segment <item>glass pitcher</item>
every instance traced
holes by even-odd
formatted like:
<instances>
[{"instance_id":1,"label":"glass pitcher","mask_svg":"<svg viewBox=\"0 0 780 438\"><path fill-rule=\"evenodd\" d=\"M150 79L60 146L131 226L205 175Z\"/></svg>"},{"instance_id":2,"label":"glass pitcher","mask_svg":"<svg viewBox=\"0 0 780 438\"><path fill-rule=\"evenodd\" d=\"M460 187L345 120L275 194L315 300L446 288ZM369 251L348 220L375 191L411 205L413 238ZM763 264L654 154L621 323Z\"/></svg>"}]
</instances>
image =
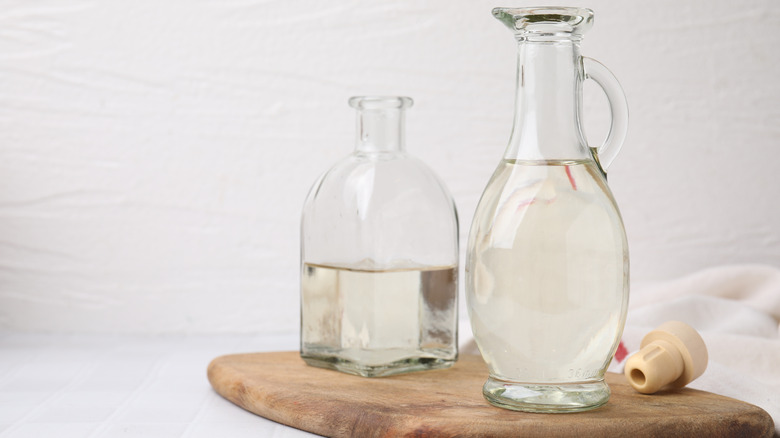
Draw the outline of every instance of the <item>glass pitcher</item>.
<instances>
[{"instance_id":1,"label":"glass pitcher","mask_svg":"<svg viewBox=\"0 0 780 438\"><path fill-rule=\"evenodd\" d=\"M491 404L510 409L537 412L571 412L592 409L607 403L610 392L603 376L620 340L626 316L629 285L629 265L627 241L622 220L606 180L606 170L624 142L628 112L624 93L614 76L602 64L580 55L581 35L593 25L593 13L590 9L549 7L527 8L495 8L492 14L513 31L519 46L514 126L504 156L482 195L470 230L466 266L466 290L468 309L475 339L490 373L482 393ZM612 110L611 128L604 144L596 149L588 146L581 127L581 88L586 77L594 80L604 89Z\"/></svg>"},{"instance_id":2,"label":"glass pitcher","mask_svg":"<svg viewBox=\"0 0 780 438\"><path fill-rule=\"evenodd\" d=\"M458 222L455 205L445 186L428 167L405 150L404 113L413 103L409 97L353 97L349 102L357 111L357 137L354 152L328 170L313 186L304 205L301 229L301 356L308 364L369 377L452 366L457 358Z\"/></svg>"}]
</instances>

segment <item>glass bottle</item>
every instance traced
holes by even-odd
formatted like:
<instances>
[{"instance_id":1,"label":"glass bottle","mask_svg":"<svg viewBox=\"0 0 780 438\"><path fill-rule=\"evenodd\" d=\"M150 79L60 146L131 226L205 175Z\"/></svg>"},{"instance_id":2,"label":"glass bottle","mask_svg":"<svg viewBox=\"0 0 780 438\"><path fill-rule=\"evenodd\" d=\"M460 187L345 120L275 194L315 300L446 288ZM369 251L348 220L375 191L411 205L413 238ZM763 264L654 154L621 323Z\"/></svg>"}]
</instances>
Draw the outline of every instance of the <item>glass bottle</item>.
<instances>
[{"instance_id":1,"label":"glass bottle","mask_svg":"<svg viewBox=\"0 0 780 438\"><path fill-rule=\"evenodd\" d=\"M301 356L308 364L368 377L452 366L457 357L458 223L455 205L445 186L425 164L405 151L404 112L413 105L409 97L352 97L348 103L357 110L358 132L354 152L327 171L312 187L303 209L301 233Z\"/></svg>"},{"instance_id":2,"label":"glass bottle","mask_svg":"<svg viewBox=\"0 0 780 438\"><path fill-rule=\"evenodd\" d=\"M593 25L593 13L590 9L547 7L530 8L495 8L493 14L513 31L519 46L514 126L503 157L482 195L470 230L466 266L466 290L468 309L475 339L489 370L489 377L482 390L490 403L508 409L538 412L570 412L587 410L606 404L610 393L603 376L622 335L628 301L629 269L627 241L621 216L607 183L605 171L624 141L628 112L625 97L615 77L600 63L580 55L581 35ZM612 110L612 125L604 145L597 148L588 147L581 128L581 89L585 78L593 79L604 89Z\"/></svg>"}]
</instances>

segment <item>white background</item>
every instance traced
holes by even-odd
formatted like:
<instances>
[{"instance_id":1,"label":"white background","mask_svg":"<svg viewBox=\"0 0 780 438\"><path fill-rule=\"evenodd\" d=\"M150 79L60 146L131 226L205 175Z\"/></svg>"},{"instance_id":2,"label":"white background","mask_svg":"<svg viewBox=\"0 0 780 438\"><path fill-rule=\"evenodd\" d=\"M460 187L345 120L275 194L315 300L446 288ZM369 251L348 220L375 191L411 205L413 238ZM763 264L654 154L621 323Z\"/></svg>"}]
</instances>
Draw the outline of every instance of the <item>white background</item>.
<instances>
[{"instance_id":1,"label":"white background","mask_svg":"<svg viewBox=\"0 0 780 438\"><path fill-rule=\"evenodd\" d=\"M0 1L0 330L33 331L185 333L198 332L294 333L298 326L299 215L307 190L319 174L353 149L354 115L345 100L355 94L396 94L412 96L417 103L408 114L408 150L428 163L443 178L455 197L461 217L461 246L465 242L475 205L507 142L513 111L515 46L511 33L489 14L496 1L330 1L173 0L167 1ZM717 0L627 2L596 0L576 4L596 10L596 26L585 36L581 52L606 64L620 80L628 97L631 114L628 142L610 169L610 183L622 211L630 242L633 282L663 281L706 267L743 263L780 264L780 84L779 2ZM608 113L595 85L586 87L586 127L595 144L602 137Z\"/></svg>"}]
</instances>

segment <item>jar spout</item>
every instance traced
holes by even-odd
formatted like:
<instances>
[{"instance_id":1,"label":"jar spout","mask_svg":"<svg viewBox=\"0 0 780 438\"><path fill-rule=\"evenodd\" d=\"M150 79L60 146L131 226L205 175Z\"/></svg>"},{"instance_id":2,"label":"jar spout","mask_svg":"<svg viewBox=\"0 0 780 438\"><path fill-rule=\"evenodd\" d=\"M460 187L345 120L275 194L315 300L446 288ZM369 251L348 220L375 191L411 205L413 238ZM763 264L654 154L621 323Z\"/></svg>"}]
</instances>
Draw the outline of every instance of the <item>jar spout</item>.
<instances>
[{"instance_id":1,"label":"jar spout","mask_svg":"<svg viewBox=\"0 0 780 438\"><path fill-rule=\"evenodd\" d=\"M501 8L492 9L493 15L515 33L518 39L533 38L549 38L553 39L566 38L577 39L593 26L594 13L591 9L571 7L539 7L517 8Z\"/></svg>"}]
</instances>

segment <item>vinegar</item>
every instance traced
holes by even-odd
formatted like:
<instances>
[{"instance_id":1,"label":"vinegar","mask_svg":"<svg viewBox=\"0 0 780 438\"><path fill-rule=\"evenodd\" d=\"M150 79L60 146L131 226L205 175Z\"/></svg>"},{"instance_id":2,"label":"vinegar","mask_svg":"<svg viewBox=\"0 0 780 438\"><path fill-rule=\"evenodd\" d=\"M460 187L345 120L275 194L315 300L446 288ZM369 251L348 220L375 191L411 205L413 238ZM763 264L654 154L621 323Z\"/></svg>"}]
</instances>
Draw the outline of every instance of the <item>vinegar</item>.
<instances>
[{"instance_id":1,"label":"vinegar","mask_svg":"<svg viewBox=\"0 0 780 438\"><path fill-rule=\"evenodd\" d=\"M604 373L618 344L628 299L628 249L621 218L601 171L593 161L527 161L503 160L482 196L471 230L467 264L467 296L472 327L477 343L490 370L491 379L484 388L486 397L528 398L527 403L545 405L544 397L571 397L575 406L578 398L609 396L609 390L603 382ZM570 383L568 396L559 392ZM537 395L523 395L523 391L535 391Z\"/></svg>"},{"instance_id":2,"label":"vinegar","mask_svg":"<svg viewBox=\"0 0 780 438\"><path fill-rule=\"evenodd\" d=\"M428 267L382 270L350 268L306 263L303 267L302 280L302 356L308 363L366 376L378 376L410 371L451 366L456 359L455 340L456 335L457 271L455 267Z\"/></svg>"}]
</instances>

